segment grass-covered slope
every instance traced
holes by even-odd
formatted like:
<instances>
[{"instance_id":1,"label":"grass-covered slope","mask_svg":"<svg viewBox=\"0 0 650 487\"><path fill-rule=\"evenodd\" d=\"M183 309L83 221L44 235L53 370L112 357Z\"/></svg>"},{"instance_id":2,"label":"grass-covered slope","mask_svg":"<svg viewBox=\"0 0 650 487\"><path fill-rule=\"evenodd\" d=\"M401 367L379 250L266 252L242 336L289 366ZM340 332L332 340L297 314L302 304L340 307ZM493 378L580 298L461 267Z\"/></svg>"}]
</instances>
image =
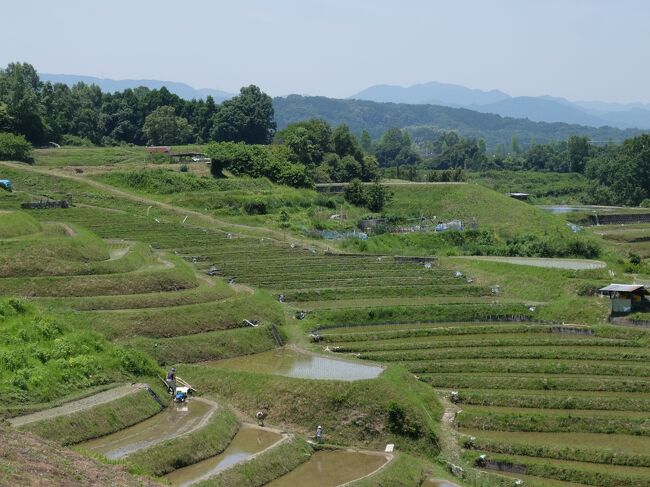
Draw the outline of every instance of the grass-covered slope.
<instances>
[{"instance_id":1,"label":"grass-covered slope","mask_svg":"<svg viewBox=\"0 0 650 487\"><path fill-rule=\"evenodd\" d=\"M456 219L469 223L475 222L479 229L483 228L495 230L499 235L510 236L519 233L549 234L554 233L568 235L569 231L560 218L538 209L527 203L516 200L505 195L476 184L441 184L439 185L414 185L392 186L390 188L394 195L393 200L387 205L386 214L390 216L399 216L417 218L423 215L427 217L436 216L438 221L444 222Z\"/></svg>"},{"instance_id":2,"label":"grass-covered slope","mask_svg":"<svg viewBox=\"0 0 650 487\"><path fill-rule=\"evenodd\" d=\"M274 375L253 373L200 366L185 366L178 370L197 388L229 402L252 418L262 405L268 409L268 423L281 425L289 430L311 435L319 423L326 429L328 442L336 444L362 446L382 450L386 443L395 443L397 448L432 455L438 452L437 439L437 422L442 412L438 402L430 389L399 367L388 369L376 379L353 382L297 379Z\"/></svg>"},{"instance_id":3,"label":"grass-covered slope","mask_svg":"<svg viewBox=\"0 0 650 487\"><path fill-rule=\"evenodd\" d=\"M39 232L41 228L39 222L27 214L16 211L0 211L0 239L19 237Z\"/></svg>"},{"instance_id":4,"label":"grass-covered slope","mask_svg":"<svg viewBox=\"0 0 650 487\"><path fill-rule=\"evenodd\" d=\"M73 391L109 383L130 380L141 375L156 375L158 368L152 360L134 350L127 350L110 343L100 335L71 325L61 318L48 316L39 312L31 305L19 300L0 300L0 390L5 406L52 401Z\"/></svg>"},{"instance_id":5,"label":"grass-covered slope","mask_svg":"<svg viewBox=\"0 0 650 487\"><path fill-rule=\"evenodd\" d=\"M53 442L42 439L32 434L20 432L5 426L0 426L0 457L2 461L0 468L0 485L16 486L47 487L54 485L117 485L127 487L153 487L162 485L151 479L129 474L124 466L108 465L60 446Z\"/></svg>"}]
</instances>

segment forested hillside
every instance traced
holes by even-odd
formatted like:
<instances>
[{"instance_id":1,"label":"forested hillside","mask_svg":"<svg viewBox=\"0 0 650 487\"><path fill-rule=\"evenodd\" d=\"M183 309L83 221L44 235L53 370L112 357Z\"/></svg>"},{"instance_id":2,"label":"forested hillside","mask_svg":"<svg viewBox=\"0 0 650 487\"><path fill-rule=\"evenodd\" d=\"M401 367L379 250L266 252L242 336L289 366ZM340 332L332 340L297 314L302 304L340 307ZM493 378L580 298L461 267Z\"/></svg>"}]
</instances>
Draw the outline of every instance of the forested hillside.
<instances>
[{"instance_id":1,"label":"forested hillside","mask_svg":"<svg viewBox=\"0 0 650 487\"><path fill-rule=\"evenodd\" d=\"M533 141L540 143L566 139L572 135L585 135L596 141L609 141L620 142L641 132L631 129L623 130L607 127L598 128L560 123L549 123L535 122L525 119L508 118L493 114L476 112L471 110L433 105L415 105L388 103L381 103L359 100L344 100L321 97L310 97L291 95L285 98L274 98L275 115L278 127L282 128L293 122L310 118L321 118L334 125L347 124L355 134L367 130L374 139L391 127L408 127L411 133L417 129L421 137L427 136L432 140L439 137L442 130L455 130L465 137L484 138L489 151L498 145L509 146L514 135L525 147Z\"/></svg>"}]
</instances>

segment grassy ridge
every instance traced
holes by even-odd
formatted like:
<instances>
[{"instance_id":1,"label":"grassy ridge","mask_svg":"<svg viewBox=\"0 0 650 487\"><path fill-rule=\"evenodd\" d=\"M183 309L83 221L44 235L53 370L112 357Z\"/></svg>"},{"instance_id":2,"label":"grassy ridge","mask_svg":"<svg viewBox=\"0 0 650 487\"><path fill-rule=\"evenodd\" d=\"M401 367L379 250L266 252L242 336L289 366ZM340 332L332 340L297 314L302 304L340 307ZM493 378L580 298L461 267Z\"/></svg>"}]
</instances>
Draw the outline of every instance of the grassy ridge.
<instances>
[{"instance_id":1,"label":"grassy ridge","mask_svg":"<svg viewBox=\"0 0 650 487\"><path fill-rule=\"evenodd\" d=\"M350 483L350 487L374 487L378 486L387 487L401 487L420 486L425 479L430 475L431 465L419 458L403 453L402 452L387 465L377 473L364 479Z\"/></svg>"},{"instance_id":2,"label":"grassy ridge","mask_svg":"<svg viewBox=\"0 0 650 487\"><path fill-rule=\"evenodd\" d=\"M41 229L39 222L24 212L0 212L0 239L5 239L23 236L33 234L39 232Z\"/></svg>"},{"instance_id":3,"label":"grassy ridge","mask_svg":"<svg viewBox=\"0 0 650 487\"><path fill-rule=\"evenodd\" d=\"M130 346L154 359L161 365L170 365L180 363L194 363L211 360L216 360L262 352L274 348L276 344L268 327L259 327L255 328L245 328L193 334L194 335L163 338L154 338L136 337L123 343Z\"/></svg>"},{"instance_id":4,"label":"grassy ridge","mask_svg":"<svg viewBox=\"0 0 650 487\"><path fill-rule=\"evenodd\" d=\"M129 273L117 274L83 275L71 279L67 276L55 276L24 278L8 278L0 279L0 294L26 296L59 297L76 297L100 295L116 295L179 290L197 287L198 282L192 269L178 257L169 256L171 267L161 264L151 268L147 268Z\"/></svg>"},{"instance_id":5,"label":"grassy ridge","mask_svg":"<svg viewBox=\"0 0 650 487\"><path fill-rule=\"evenodd\" d=\"M650 436L650 420L646 417L628 417L620 412L605 416L587 412L567 412L560 414L547 414L531 412L527 414L515 413L501 413L487 410L481 411L477 410L469 411L465 409L457 417L458 426L464 428L482 430L541 432L583 432Z\"/></svg>"},{"instance_id":6,"label":"grassy ridge","mask_svg":"<svg viewBox=\"0 0 650 487\"><path fill-rule=\"evenodd\" d=\"M49 236L39 235L21 239L0 241L0 247L3 251L0 255L0 277L23 276L39 276L94 273L99 271L99 262L109 260L109 250L106 244L91 232L80 227L74 226L75 235L65 235ZM108 266L117 264L111 262Z\"/></svg>"},{"instance_id":7,"label":"grassy ridge","mask_svg":"<svg viewBox=\"0 0 650 487\"><path fill-rule=\"evenodd\" d=\"M280 424L292 430L312 434L316 425L321 424L327 432L328 442L345 445L362 445L366 447L382 449L386 443L395 443L398 449L433 455L438 451L436 440L437 422L442 412L439 404L429 388L415 380L412 375L400 368L389 368L376 379L350 382L298 379L274 375L259 374L200 366L182 366L178 372L198 389L216 395L252 417L262 405L268 406L269 413L268 424ZM396 422L392 420L389 411L397 409L402 418Z\"/></svg>"},{"instance_id":8,"label":"grassy ridge","mask_svg":"<svg viewBox=\"0 0 650 487\"><path fill-rule=\"evenodd\" d=\"M594 447L590 448L582 446L531 444L506 439L498 440L482 438L480 434L470 445L466 442L465 446L474 449L501 454L548 458L559 460L568 460L595 463L616 465L650 467L650 455L641 453L629 453L624 451Z\"/></svg>"},{"instance_id":9,"label":"grassy ridge","mask_svg":"<svg viewBox=\"0 0 650 487\"><path fill-rule=\"evenodd\" d=\"M223 281L215 280L213 286L200 286L193 288L169 292L156 292L140 294L131 294L111 296L99 296L55 299L41 299L40 302L53 306L59 305L81 311L118 310L171 307L184 305L199 304L224 299L234 295L235 291Z\"/></svg>"},{"instance_id":10,"label":"grassy ridge","mask_svg":"<svg viewBox=\"0 0 650 487\"><path fill-rule=\"evenodd\" d=\"M138 451L128 456L127 462L137 466L138 470L151 475L162 476L176 469L191 465L220 453L225 449L237 432L238 428L237 419L231 411L221 408L213 414L208 423L202 428L189 435L181 436L158 444L152 447Z\"/></svg>"},{"instance_id":11,"label":"grassy ridge","mask_svg":"<svg viewBox=\"0 0 650 487\"><path fill-rule=\"evenodd\" d=\"M293 438L275 447L268 450L249 460L236 464L232 467L222 471L213 477L197 484L198 487L260 487L279 477L288 473L309 459L314 450L302 439Z\"/></svg>"},{"instance_id":12,"label":"grassy ridge","mask_svg":"<svg viewBox=\"0 0 650 487\"><path fill-rule=\"evenodd\" d=\"M284 314L278 303L265 293L257 292L252 295L237 295L231 298L219 301L190 305L171 307L128 310L124 311L99 311L85 312L82 317L85 322L89 322L94 329L111 339L139 336L152 337L173 337L242 327L244 319L252 320L256 319L263 323L281 324L284 320Z\"/></svg>"},{"instance_id":13,"label":"grassy ridge","mask_svg":"<svg viewBox=\"0 0 650 487\"><path fill-rule=\"evenodd\" d=\"M70 445L109 434L125 428L151 417L161 411L161 407L146 389L133 394L125 396L109 403L101 404L89 409L83 410L71 415L65 415L24 425L20 429L32 432L43 438L55 440L63 445Z\"/></svg>"},{"instance_id":14,"label":"grassy ridge","mask_svg":"<svg viewBox=\"0 0 650 487\"><path fill-rule=\"evenodd\" d=\"M602 465L572 461L540 459L522 456L495 454L488 454L488 459L506 464L523 466L529 476L530 475L596 486L639 487L647 487L649 484L647 479L650 474L650 470L643 467L629 467L610 465L604 469ZM479 455L472 453L466 457L474 459Z\"/></svg>"}]
</instances>

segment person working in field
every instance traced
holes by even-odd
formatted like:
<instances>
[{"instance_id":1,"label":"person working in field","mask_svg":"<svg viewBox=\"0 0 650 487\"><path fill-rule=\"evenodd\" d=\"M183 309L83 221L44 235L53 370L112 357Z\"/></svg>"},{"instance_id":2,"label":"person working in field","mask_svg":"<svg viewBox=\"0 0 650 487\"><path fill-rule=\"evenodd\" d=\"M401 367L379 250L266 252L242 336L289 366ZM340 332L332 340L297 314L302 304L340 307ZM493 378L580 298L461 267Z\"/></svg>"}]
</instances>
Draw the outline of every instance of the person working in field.
<instances>
[{"instance_id":1,"label":"person working in field","mask_svg":"<svg viewBox=\"0 0 650 487\"><path fill-rule=\"evenodd\" d=\"M172 367L170 372L167 374L166 381L168 387L173 397L175 395L176 389L176 368Z\"/></svg>"}]
</instances>

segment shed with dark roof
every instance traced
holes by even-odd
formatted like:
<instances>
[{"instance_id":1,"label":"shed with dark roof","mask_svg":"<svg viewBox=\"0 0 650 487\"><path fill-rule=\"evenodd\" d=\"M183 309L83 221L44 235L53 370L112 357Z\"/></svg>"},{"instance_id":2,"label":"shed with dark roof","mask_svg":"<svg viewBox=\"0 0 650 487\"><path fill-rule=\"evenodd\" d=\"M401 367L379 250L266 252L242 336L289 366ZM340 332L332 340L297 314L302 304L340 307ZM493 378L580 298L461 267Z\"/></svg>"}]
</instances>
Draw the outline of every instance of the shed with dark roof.
<instances>
[{"instance_id":1,"label":"shed with dark roof","mask_svg":"<svg viewBox=\"0 0 650 487\"><path fill-rule=\"evenodd\" d=\"M599 294L609 296L611 301L612 313L629 313L633 311L640 310L648 306L647 296L650 294L644 285L632 284L633 285L619 284L611 284L598 290Z\"/></svg>"}]
</instances>

